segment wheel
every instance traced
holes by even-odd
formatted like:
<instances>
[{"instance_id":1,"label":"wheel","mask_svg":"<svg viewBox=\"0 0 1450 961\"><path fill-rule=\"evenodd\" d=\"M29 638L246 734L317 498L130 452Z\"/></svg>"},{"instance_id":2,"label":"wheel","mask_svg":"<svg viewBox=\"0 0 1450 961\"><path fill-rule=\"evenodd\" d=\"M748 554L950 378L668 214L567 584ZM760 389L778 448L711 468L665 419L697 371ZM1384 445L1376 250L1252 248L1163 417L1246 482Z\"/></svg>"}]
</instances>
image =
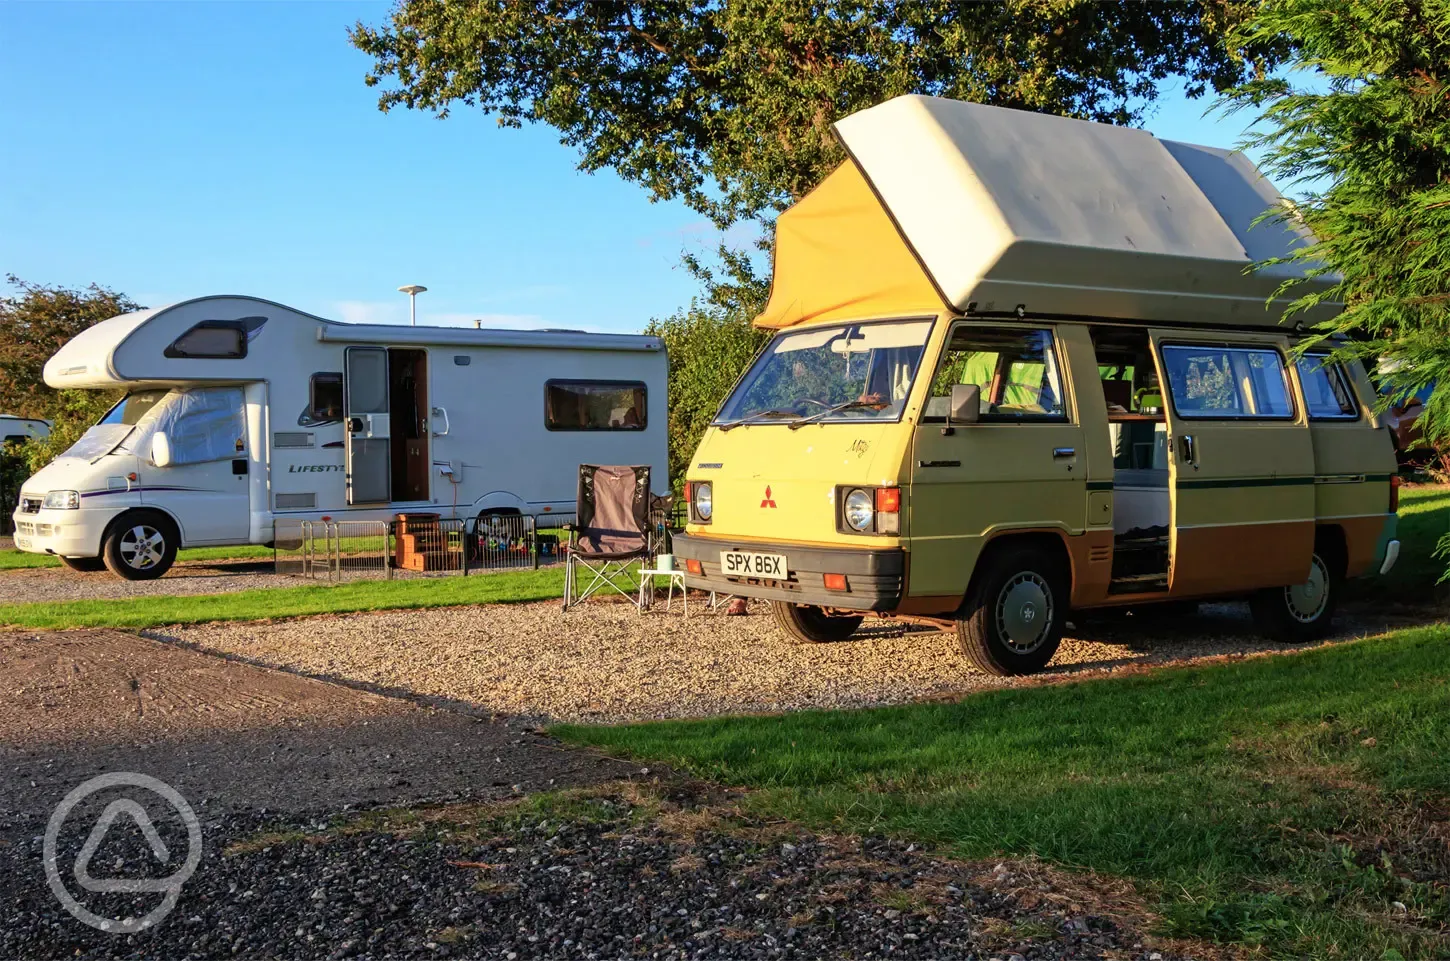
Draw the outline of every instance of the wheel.
<instances>
[{"instance_id":1,"label":"wheel","mask_svg":"<svg viewBox=\"0 0 1450 961\"><path fill-rule=\"evenodd\" d=\"M65 567L80 572L97 572L105 569L105 562L103 557L67 557L61 556L60 560Z\"/></svg>"},{"instance_id":2,"label":"wheel","mask_svg":"<svg viewBox=\"0 0 1450 961\"><path fill-rule=\"evenodd\" d=\"M105 566L114 574L128 580L148 580L160 577L171 567L176 557L178 536L174 526L165 516L152 512L137 512L122 516L114 525L106 537L103 552Z\"/></svg>"},{"instance_id":3,"label":"wheel","mask_svg":"<svg viewBox=\"0 0 1450 961\"><path fill-rule=\"evenodd\" d=\"M789 636L804 642L830 642L843 640L852 635L865 618L861 615L838 615L828 614L820 607L777 601L772 603L772 614L778 626Z\"/></svg>"},{"instance_id":4,"label":"wheel","mask_svg":"<svg viewBox=\"0 0 1450 961\"><path fill-rule=\"evenodd\" d=\"M972 665L985 673L998 676L1027 674L1041 670L1054 655L1060 643L1066 619L1069 582L1061 562L1042 551L1026 548L1009 548L988 560L986 569L982 571L957 624L959 643Z\"/></svg>"},{"instance_id":5,"label":"wheel","mask_svg":"<svg viewBox=\"0 0 1450 961\"><path fill-rule=\"evenodd\" d=\"M1286 642L1304 642L1320 638L1329 630L1337 600L1340 577L1324 557L1316 551L1312 558L1309 578L1302 584L1260 591L1250 598L1250 608L1256 624L1262 632L1274 639Z\"/></svg>"}]
</instances>

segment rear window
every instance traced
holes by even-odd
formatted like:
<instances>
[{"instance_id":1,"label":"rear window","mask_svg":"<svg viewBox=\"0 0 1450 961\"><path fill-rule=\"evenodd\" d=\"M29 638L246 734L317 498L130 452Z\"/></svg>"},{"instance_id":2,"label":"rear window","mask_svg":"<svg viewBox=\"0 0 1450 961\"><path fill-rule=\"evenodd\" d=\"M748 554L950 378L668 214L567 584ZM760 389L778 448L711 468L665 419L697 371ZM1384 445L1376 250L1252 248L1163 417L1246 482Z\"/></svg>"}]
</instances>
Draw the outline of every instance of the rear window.
<instances>
[{"instance_id":1,"label":"rear window","mask_svg":"<svg viewBox=\"0 0 1450 961\"><path fill-rule=\"evenodd\" d=\"M546 383L545 409L546 429L583 431L606 430L643 430L647 422L647 393L645 384L638 382L555 380Z\"/></svg>"},{"instance_id":2,"label":"rear window","mask_svg":"<svg viewBox=\"0 0 1450 961\"><path fill-rule=\"evenodd\" d=\"M1297 367L1307 409L1311 419L1355 420L1359 417L1359 409L1342 368L1338 365L1327 363L1327 354L1307 354L1298 359Z\"/></svg>"}]
</instances>

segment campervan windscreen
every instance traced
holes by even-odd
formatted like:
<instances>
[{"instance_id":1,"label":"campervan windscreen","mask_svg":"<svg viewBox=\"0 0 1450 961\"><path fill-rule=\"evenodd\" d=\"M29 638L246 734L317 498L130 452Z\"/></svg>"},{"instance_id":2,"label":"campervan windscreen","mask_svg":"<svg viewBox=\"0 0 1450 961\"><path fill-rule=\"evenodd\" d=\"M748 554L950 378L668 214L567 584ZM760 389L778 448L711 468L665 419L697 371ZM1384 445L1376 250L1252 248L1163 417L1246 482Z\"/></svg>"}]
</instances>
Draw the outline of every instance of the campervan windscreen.
<instances>
[{"instance_id":1,"label":"campervan windscreen","mask_svg":"<svg viewBox=\"0 0 1450 961\"><path fill-rule=\"evenodd\" d=\"M730 425L744 422L787 423L808 417L812 423L845 420L898 421L920 365L932 321L920 320L841 325L781 333L774 339L743 378L716 418L715 425Z\"/></svg>"},{"instance_id":2,"label":"campervan windscreen","mask_svg":"<svg viewBox=\"0 0 1450 961\"><path fill-rule=\"evenodd\" d=\"M150 389L130 392L93 426L86 431L62 456L91 460L109 453L125 440L139 422L169 394L167 389Z\"/></svg>"}]
</instances>

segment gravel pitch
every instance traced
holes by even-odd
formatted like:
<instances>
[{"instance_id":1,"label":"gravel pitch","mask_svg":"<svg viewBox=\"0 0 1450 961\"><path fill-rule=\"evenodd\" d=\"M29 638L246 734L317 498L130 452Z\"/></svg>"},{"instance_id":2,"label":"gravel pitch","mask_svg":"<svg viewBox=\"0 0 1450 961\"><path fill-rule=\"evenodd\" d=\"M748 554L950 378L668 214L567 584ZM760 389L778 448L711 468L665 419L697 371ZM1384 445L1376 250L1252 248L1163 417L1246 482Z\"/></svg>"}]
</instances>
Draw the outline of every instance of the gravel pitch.
<instances>
[{"instance_id":1,"label":"gravel pitch","mask_svg":"<svg viewBox=\"0 0 1450 961\"><path fill-rule=\"evenodd\" d=\"M108 935L80 925L62 911L40 877L38 838L0 852L13 866L0 873L0 895L10 915L0 930L0 956L33 958L250 957L293 958L475 957L511 960L543 958L963 958L1012 960L1069 958L1162 959L1215 953L1188 945L1157 945L1142 933L1152 923L1122 884L1089 884L1033 863L971 864L920 851L900 841L819 835L793 826L762 824L725 807L667 800L638 789L507 806L458 806L278 825L236 815L204 823L205 854L172 913L158 926L134 935ZM92 863L142 864L150 855L139 835L112 832ZM157 903L159 895L91 894L86 907L112 917L139 916ZM85 835L62 835L60 863L69 863ZM185 835L158 822L165 838L185 851Z\"/></svg>"},{"instance_id":2,"label":"gravel pitch","mask_svg":"<svg viewBox=\"0 0 1450 961\"><path fill-rule=\"evenodd\" d=\"M764 604L752 603L749 617L652 612L641 616L625 603L597 603L563 614L556 602L370 613L269 623L195 625L148 633L275 666L532 719L607 722L897 703L1076 675L1142 669L1148 665L1285 650L1255 634L1244 604L1205 605L1199 615L1174 621L1128 616L1079 626L1062 645L1048 672L1031 679L1000 679L978 674L966 665L953 634L870 621L848 641L828 644L797 644L778 631ZM1376 632L1398 622L1391 615L1343 617L1340 637Z\"/></svg>"},{"instance_id":3,"label":"gravel pitch","mask_svg":"<svg viewBox=\"0 0 1450 961\"><path fill-rule=\"evenodd\" d=\"M19 569L0 573L0 603L4 604L136 597L152 595L183 595L225 593L263 588L302 586L312 582L298 577L273 574L271 560L258 560L179 563L159 579L145 581L126 581L106 571L84 572L52 568Z\"/></svg>"}]
</instances>

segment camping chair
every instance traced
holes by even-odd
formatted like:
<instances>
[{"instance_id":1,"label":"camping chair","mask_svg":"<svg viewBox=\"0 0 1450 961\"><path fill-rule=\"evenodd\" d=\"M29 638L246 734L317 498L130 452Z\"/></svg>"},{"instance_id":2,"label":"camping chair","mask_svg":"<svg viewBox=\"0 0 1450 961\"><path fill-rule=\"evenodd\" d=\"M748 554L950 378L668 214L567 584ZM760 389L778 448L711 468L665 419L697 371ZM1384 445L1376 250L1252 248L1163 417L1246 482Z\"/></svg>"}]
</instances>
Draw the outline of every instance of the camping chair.
<instances>
[{"instance_id":1,"label":"camping chair","mask_svg":"<svg viewBox=\"0 0 1450 961\"><path fill-rule=\"evenodd\" d=\"M630 561L647 559L650 554L650 468L646 466L612 466L580 465L575 524L567 526L571 539L565 548L566 558L564 611L597 593L610 590L629 598L637 607L641 604L636 577L627 570ZM585 573L587 582L581 585L580 574Z\"/></svg>"}]
</instances>

